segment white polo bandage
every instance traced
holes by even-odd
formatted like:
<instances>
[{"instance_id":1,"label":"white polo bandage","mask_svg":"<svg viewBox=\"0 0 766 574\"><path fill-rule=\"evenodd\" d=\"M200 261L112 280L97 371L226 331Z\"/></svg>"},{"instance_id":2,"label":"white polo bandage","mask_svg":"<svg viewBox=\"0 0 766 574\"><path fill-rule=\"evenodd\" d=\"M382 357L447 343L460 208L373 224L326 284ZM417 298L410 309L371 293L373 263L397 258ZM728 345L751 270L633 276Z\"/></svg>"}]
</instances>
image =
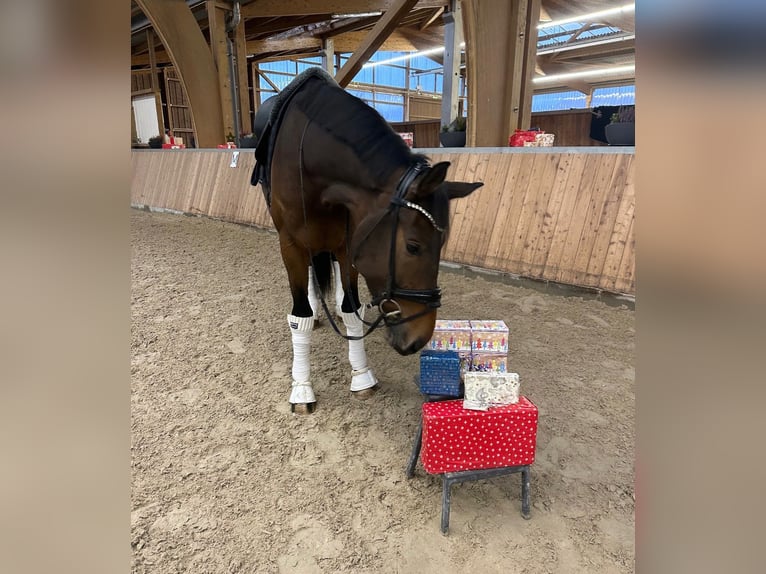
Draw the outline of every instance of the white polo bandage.
<instances>
[{"instance_id":1,"label":"white polo bandage","mask_svg":"<svg viewBox=\"0 0 766 574\"><path fill-rule=\"evenodd\" d=\"M316 400L310 380L310 341L314 323L314 317L299 317L288 315L287 319L290 328L293 350L292 379L293 378L290 403L314 403Z\"/></svg>"},{"instance_id":2,"label":"white polo bandage","mask_svg":"<svg viewBox=\"0 0 766 574\"><path fill-rule=\"evenodd\" d=\"M352 377L351 390L356 391L363 390L372 387L377 384L377 380L367 364L367 359L363 339L348 341L349 349L348 357L352 370ZM361 336L364 332L364 325L361 319L364 317L364 305L355 313L340 313L347 330L347 335L352 336Z\"/></svg>"}]
</instances>

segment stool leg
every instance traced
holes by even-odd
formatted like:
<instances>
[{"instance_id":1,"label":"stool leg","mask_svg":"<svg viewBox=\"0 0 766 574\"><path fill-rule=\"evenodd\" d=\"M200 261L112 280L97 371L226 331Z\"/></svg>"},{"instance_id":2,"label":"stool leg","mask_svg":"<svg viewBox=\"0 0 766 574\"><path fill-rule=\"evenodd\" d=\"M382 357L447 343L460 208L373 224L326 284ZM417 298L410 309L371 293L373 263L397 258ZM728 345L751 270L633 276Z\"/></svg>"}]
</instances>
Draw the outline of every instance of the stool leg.
<instances>
[{"instance_id":1,"label":"stool leg","mask_svg":"<svg viewBox=\"0 0 766 574\"><path fill-rule=\"evenodd\" d=\"M529 466L525 466L521 471L522 481L522 515L524 519L530 519L530 489Z\"/></svg>"},{"instance_id":2,"label":"stool leg","mask_svg":"<svg viewBox=\"0 0 766 574\"><path fill-rule=\"evenodd\" d=\"M415 441L406 470L406 474L407 478L413 478L415 469L422 445L422 419L418 426L416 433Z\"/></svg>"},{"instance_id":3,"label":"stool leg","mask_svg":"<svg viewBox=\"0 0 766 574\"><path fill-rule=\"evenodd\" d=\"M443 477L443 490L442 505L441 528L441 532L445 535L448 533L450 508L451 494L451 481L445 477Z\"/></svg>"}]
</instances>

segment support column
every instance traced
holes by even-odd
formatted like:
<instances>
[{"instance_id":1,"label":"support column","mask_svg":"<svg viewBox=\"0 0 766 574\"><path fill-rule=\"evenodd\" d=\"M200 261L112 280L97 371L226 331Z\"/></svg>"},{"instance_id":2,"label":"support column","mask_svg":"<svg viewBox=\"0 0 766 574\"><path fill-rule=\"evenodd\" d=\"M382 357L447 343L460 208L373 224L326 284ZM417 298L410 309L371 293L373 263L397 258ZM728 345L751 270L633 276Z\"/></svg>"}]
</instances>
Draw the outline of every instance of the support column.
<instances>
[{"instance_id":1,"label":"support column","mask_svg":"<svg viewBox=\"0 0 766 574\"><path fill-rule=\"evenodd\" d=\"M247 51L245 31L245 20L243 18L235 30L236 62L236 66L238 86L238 92L241 134L250 134L253 130L253 118L251 115L251 109L250 94L248 78Z\"/></svg>"},{"instance_id":2,"label":"support column","mask_svg":"<svg viewBox=\"0 0 766 574\"><path fill-rule=\"evenodd\" d=\"M162 41L173 63L186 92L196 132L197 146L202 147L214 147L224 139L220 97L217 90L210 90L209 85L215 85L216 77L216 69L207 43L189 7L184 0L136 0L137 4L151 22L155 31Z\"/></svg>"},{"instance_id":3,"label":"support column","mask_svg":"<svg viewBox=\"0 0 766 574\"><path fill-rule=\"evenodd\" d=\"M450 0L450 11L445 13L443 17L445 24L444 28L445 48L443 60L443 83L441 113L441 125L447 125L458 116L458 101L460 81L461 44L463 40L463 25L461 4L458 0Z\"/></svg>"},{"instance_id":4,"label":"support column","mask_svg":"<svg viewBox=\"0 0 766 574\"><path fill-rule=\"evenodd\" d=\"M322 67L333 77L335 73L334 66L335 57L334 42L332 37L322 39Z\"/></svg>"},{"instance_id":5,"label":"support column","mask_svg":"<svg viewBox=\"0 0 766 574\"><path fill-rule=\"evenodd\" d=\"M522 124L522 94L525 78L531 74L534 68L527 65L525 70L526 51L536 48L536 23L528 24L534 17L530 12L530 5L534 0L461 0L462 6L467 59L468 117L467 146L507 147L509 135L518 127L529 127ZM524 98L531 97L531 93L528 89L524 94ZM530 42L525 42L529 34Z\"/></svg>"},{"instance_id":6,"label":"support column","mask_svg":"<svg viewBox=\"0 0 766 574\"><path fill-rule=\"evenodd\" d=\"M206 5L208 17L210 38L210 46L217 73L217 86L220 99L224 134L227 138L235 135L232 90L230 76L227 43L226 23L225 18L227 12L218 6L216 0L207 0Z\"/></svg>"},{"instance_id":7,"label":"support column","mask_svg":"<svg viewBox=\"0 0 766 574\"><path fill-rule=\"evenodd\" d=\"M517 127L523 129L531 127L531 116L533 89L532 80L534 76L537 53L537 41L538 35L537 28L540 18L541 0L529 0L525 20L524 48L520 105L520 113Z\"/></svg>"}]
</instances>

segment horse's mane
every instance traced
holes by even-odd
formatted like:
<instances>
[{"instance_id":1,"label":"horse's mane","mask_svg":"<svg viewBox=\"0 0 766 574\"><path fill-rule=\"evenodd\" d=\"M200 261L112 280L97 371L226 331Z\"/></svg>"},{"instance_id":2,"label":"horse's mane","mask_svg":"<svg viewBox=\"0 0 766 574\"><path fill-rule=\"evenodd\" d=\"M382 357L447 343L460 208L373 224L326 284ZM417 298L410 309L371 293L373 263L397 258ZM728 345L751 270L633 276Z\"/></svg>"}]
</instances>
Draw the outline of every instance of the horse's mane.
<instances>
[{"instance_id":1,"label":"horse's mane","mask_svg":"<svg viewBox=\"0 0 766 574\"><path fill-rule=\"evenodd\" d=\"M336 140L351 148L376 184L382 185L395 169L409 164L421 156L412 153L403 140L377 111L343 89L329 76L325 77L311 69L311 75L324 81L307 83L307 90L303 97L295 97L295 105L315 123L319 125Z\"/></svg>"}]
</instances>

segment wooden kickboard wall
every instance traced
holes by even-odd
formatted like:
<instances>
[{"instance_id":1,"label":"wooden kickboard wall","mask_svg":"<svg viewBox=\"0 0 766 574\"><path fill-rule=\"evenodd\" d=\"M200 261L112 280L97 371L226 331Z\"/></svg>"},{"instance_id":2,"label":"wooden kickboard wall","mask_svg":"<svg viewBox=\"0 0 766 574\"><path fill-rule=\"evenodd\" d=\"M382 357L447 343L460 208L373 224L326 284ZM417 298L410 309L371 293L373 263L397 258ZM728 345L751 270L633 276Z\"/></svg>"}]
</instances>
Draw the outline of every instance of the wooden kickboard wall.
<instances>
[{"instance_id":1,"label":"wooden kickboard wall","mask_svg":"<svg viewBox=\"0 0 766 574\"><path fill-rule=\"evenodd\" d=\"M621 293L635 294L635 248L634 225L635 197L635 161L633 153L551 153L430 153L431 162L451 161L448 179L463 181L483 181L485 185L466 198L452 202L450 235L442 254L443 260L539 279ZM249 183L254 161L252 150L240 150L237 167L230 167L233 151L193 150L154 150L132 152L131 204L169 209L267 228L274 228L259 186L253 188Z\"/></svg>"}]
</instances>

